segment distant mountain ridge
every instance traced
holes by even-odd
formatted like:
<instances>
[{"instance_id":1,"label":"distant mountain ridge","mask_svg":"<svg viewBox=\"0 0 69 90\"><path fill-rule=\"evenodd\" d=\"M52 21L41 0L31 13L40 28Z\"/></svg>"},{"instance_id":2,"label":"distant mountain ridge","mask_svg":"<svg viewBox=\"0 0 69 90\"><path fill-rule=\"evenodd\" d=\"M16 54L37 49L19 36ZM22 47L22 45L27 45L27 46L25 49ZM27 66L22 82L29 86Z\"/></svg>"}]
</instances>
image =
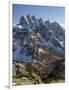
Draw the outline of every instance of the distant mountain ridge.
<instances>
[{"instance_id":1,"label":"distant mountain ridge","mask_svg":"<svg viewBox=\"0 0 69 90\"><path fill-rule=\"evenodd\" d=\"M37 59L39 60L40 58L38 54L39 54L40 49L44 51L44 50L48 50L49 52L49 53L63 57L64 57L64 54L65 50L64 52L65 39L64 41L65 37L65 30L56 22L50 23L50 21L48 20L44 22L42 19L42 18L37 19L35 16L31 16L29 13L27 16L21 16L20 21L17 25L13 27L13 60L19 61L17 60L26 61L32 61L33 59Z\"/></svg>"}]
</instances>

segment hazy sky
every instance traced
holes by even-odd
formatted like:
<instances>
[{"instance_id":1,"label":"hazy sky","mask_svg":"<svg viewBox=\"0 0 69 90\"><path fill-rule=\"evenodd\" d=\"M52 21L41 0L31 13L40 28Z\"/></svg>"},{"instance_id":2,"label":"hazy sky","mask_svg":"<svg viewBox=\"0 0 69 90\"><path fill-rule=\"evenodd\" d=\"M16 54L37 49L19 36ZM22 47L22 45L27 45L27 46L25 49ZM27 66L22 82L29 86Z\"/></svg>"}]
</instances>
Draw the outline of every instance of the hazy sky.
<instances>
[{"instance_id":1,"label":"hazy sky","mask_svg":"<svg viewBox=\"0 0 69 90\"><path fill-rule=\"evenodd\" d=\"M26 14L34 15L38 18L41 18L39 17L43 18L44 21L49 19L51 21L49 22L54 22L55 21L62 25L66 24L65 23L65 8L63 7L59 7L45 6L39 6L27 5L17 4L13 4L13 12L12 10L13 18L13 24L15 24L19 23L20 17L23 15L28 15Z\"/></svg>"}]
</instances>

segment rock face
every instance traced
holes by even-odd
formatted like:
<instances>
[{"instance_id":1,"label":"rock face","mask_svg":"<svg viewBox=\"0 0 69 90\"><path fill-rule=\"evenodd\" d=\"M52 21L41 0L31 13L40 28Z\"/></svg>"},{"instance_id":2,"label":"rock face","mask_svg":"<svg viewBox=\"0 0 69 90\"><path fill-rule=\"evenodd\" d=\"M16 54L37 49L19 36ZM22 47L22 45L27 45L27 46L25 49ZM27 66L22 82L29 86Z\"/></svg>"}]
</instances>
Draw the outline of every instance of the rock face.
<instances>
[{"instance_id":1,"label":"rock face","mask_svg":"<svg viewBox=\"0 0 69 90\"><path fill-rule=\"evenodd\" d=\"M44 22L42 19L42 18L37 19L35 16L32 16L28 14L27 16L21 16L19 24L18 24L14 27L13 28L13 59L15 63L14 62L15 70L14 68L14 75L12 76L17 76L17 74L18 72L18 74L22 76L24 75L24 76L28 77L28 75L31 75L33 80L34 79L36 75L38 79L39 78L41 79L39 80L35 80L39 82L37 83L44 82L43 80L45 79L46 80L48 76L49 75L53 72L55 71L53 70L57 71L54 73L58 72L62 73L60 69L65 66L63 63L64 63L65 56L64 55L65 49L64 51L65 47L64 45L65 39L64 41L65 36L65 32L63 28L56 22L50 23L49 20ZM64 76L64 68L63 68L62 72L63 74L63 78ZM58 73L58 76L62 77L62 74L60 74ZM58 70L55 68L59 67L59 69ZM61 65L60 63L61 61ZM17 72L16 74L15 72Z\"/></svg>"},{"instance_id":2,"label":"rock face","mask_svg":"<svg viewBox=\"0 0 69 90\"><path fill-rule=\"evenodd\" d=\"M14 72L16 72L16 76L13 72L13 78L14 76L13 81L15 77L16 79L19 78L21 80L25 80L23 81L19 82L22 84L25 84L25 81L27 81L26 83L26 85L28 81L30 83L27 84L36 84L49 83L49 80L52 80L50 81L55 80L57 83L57 80L64 80L65 78L65 74L64 69L65 71L64 62L65 61L61 62L54 62L53 64L53 62L50 64L46 63L48 62L43 61L39 62L35 60L34 61L30 63L28 62L29 63L25 62L27 63L23 62L15 62L15 68L16 68ZM15 81L14 81L14 82L18 83ZM18 66L18 70L17 68Z\"/></svg>"},{"instance_id":3,"label":"rock face","mask_svg":"<svg viewBox=\"0 0 69 90\"><path fill-rule=\"evenodd\" d=\"M18 24L14 27L13 28L13 41L14 39L13 46L13 52L14 50L13 54L13 58L15 61L18 57L18 61L19 59L22 60L23 60L23 57L25 57L25 53L23 54L20 52L24 51L24 52L28 51L30 49L31 52L31 49L40 49L38 48L46 49L51 53L64 57L64 39L65 35L64 34L64 30L59 24L55 22L51 23L48 21L43 22L42 18L38 19L34 16L28 15L26 16L22 16L20 19L20 24ZM31 58L29 59L32 60L32 56L31 56L27 58ZM28 47L28 50L27 49Z\"/></svg>"}]
</instances>

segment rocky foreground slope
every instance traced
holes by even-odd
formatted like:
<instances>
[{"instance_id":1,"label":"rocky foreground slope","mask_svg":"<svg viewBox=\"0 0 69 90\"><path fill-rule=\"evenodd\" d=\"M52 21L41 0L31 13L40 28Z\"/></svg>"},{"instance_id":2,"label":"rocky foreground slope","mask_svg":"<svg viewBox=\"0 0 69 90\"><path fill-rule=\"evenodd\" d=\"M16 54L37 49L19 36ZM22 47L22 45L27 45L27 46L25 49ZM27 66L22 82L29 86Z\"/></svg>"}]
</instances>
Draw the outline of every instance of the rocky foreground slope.
<instances>
[{"instance_id":1,"label":"rocky foreground slope","mask_svg":"<svg viewBox=\"0 0 69 90\"><path fill-rule=\"evenodd\" d=\"M28 85L31 84L35 84L50 83L55 82L56 83L61 82L59 83L64 82L65 76L65 70L64 72L65 68L64 65L64 61L60 62L62 61L57 62L53 62L50 64L44 61L39 61L39 62L35 60L32 60L34 61L30 63L28 62L29 63L23 62L15 62L14 60L13 64L15 68L12 69L14 69L13 72L13 85L26 85L24 84Z\"/></svg>"}]
</instances>

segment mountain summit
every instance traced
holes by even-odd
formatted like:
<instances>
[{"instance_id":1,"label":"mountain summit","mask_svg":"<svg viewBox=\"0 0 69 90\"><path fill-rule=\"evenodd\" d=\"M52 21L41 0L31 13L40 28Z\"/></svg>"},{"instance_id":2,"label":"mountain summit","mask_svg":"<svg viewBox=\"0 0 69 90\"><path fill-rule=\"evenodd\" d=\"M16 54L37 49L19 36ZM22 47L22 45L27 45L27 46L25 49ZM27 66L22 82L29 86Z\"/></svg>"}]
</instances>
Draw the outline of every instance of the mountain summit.
<instances>
[{"instance_id":1,"label":"mountain summit","mask_svg":"<svg viewBox=\"0 0 69 90\"><path fill-rule=\"evenodd\" d=\"M64 34L65 32L63 28L56 22L51 23L49 22L51 21L47 20L44 22L42 19L42 18L37 19L35 16L31 16L29 13L27 16L21 16L20 21L14 28L13 26L13 59L15 60L19 60L24 61L22 60L28 61L33 60L31 59L35 57L35 56L39 58L37 54L39 53L40 49L44 51L44 50L48 50L49 53L64 57L64 40L65 36Z\"/></svg>"}]
</instances>

